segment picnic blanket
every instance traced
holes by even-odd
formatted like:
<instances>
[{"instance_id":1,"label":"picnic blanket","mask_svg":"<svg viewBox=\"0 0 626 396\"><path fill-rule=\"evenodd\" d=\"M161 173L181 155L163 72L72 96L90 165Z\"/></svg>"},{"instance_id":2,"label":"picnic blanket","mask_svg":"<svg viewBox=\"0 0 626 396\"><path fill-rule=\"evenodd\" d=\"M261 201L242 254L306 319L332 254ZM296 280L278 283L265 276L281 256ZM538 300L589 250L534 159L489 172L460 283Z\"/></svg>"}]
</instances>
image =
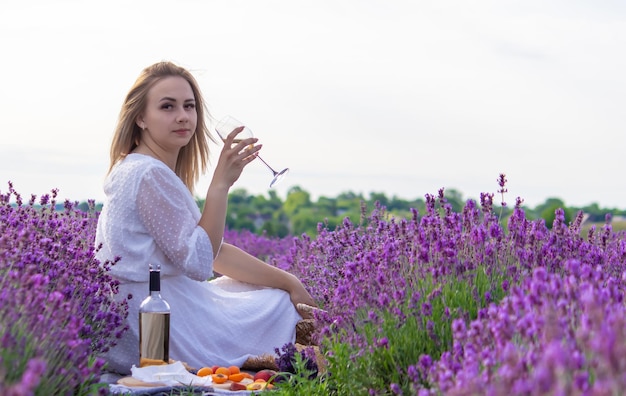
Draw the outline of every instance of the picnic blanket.
<instances>
[{"instance_id":1,"label":"picnic blanket","mask_svg":"<svg viewBox=\"0 0 626 396\"><path fill-rule=\"evenodd\" d=\"M210 377L198 377L192 373L196 371L188 367L183 362L171 360L171 364L138 368L134 364L131 369L131 376L125 376L115 373L102 373L101 382L109 384L110 393L115 394L134 396L171 396L172 392L180 389L189 394L195 394L204 396L229 394L244 395L251 395L259 391L232 391L228 389L231 384L213 384ZM320 371L325 371L325 361L317 346L311 346L311 335L314 329L314 319L305 319L298 322L296 329L296 347L298 351L310 346L314 349L317 356L317 363ZM255 372L264 369L278 370L274 356L268 354L249 358L241 368L250 372ZM306 312L318 309L300 304L298 308Z\"/></svg>"},{"instance_id":2,"label":"picnic blanket","mask_svg":"<svg viewBox=\"0 0 626 396\"><path fill-rule=\"evenodd\" d=\"M100 380L109 384L109 390L111 394L116 394L134 396L152 396L171 395L173 390L183 390L189 394L195 394L204 396L229 394L244 395L249 395L255 393L254 391L231 391L227 389L225 384L213 384L210 376L206 377L200 377L189 372L181 362L176 362L168 365L150 366L139 368L133 365L131 369L131 376L122 376L111 373L104 375Z\"/></svg>"}]
</instances>

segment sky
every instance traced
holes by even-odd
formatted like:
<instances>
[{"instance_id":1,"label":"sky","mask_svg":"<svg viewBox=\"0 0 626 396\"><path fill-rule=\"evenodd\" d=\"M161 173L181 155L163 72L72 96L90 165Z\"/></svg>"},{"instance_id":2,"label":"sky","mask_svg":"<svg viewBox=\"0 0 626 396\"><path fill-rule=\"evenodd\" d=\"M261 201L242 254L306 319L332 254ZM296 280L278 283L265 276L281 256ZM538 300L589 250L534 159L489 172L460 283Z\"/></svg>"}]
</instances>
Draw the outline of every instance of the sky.
<instances>
[{"instance_id":1,"label":"sky","mask_svg":"<svg viewBox=\"0 0 626 396\"><path fill-rule=\"evenodd\" d=\"M102 186L109 164L109 147L123 98L143 68L160 60L172 61L193 71L214 119L229 114L248 125L263 144L262 157L274 168L290 167L290 174L274 189L283 199L291 188L298 187L310 193L313 200L350 191L367 197L373 192L410 200L437 193L440 188L457 190L466 199L498 191L497 176L503 172L508 180L505 200L513 205L517 196L533 207L550 198L561 198L568 207L597 203L600 207L626 209L625 163L626 134L626 3L621 0L420 1L414 0L253 0L13 1L0 0L0 111L2 122L0 150L0 192L6 192L8 180L25 198L59 189L59 199L105 201ZM242 188L255 195L269 193L270 172L257 160L248 166L233 188ZM196 196L204 196L213 172L210 167L197 185ZM212 164L216 164L220 145L212 145Z\"/></svg>"}]
</instances>

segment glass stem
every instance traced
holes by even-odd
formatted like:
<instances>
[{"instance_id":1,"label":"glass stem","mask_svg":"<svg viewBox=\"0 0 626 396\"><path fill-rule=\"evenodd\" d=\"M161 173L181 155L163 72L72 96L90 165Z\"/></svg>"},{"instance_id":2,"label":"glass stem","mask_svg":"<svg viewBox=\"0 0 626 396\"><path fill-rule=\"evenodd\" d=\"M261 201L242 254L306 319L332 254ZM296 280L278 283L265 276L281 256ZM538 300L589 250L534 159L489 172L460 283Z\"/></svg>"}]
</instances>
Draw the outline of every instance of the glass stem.
<instances>
[{"instance_id":1,"label":"glass stem","mask_svg":"<svg viewBox=\"0 0 626 396\"><path fill-rule=\"evenodd\" d=\"M278 173L266 162L258 155L256 157L271 170L271 172L275 175Z\"/></svg>"}]
</instances>

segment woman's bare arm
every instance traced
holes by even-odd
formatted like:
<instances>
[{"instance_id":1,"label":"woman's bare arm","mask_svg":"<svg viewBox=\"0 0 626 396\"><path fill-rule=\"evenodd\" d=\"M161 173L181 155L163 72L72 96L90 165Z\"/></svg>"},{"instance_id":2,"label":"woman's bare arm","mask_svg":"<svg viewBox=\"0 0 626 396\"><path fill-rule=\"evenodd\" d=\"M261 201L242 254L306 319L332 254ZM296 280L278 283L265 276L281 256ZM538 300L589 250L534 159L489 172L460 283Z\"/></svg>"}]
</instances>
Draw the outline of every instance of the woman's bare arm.
<instances>
[{"instance_id":1,"label":"woman's bare arm","mask_svg":"<svg viewBox=\"0 0 626 396\"><path fill-rule=\"evenodd\" d=\"M213 249L214 257L218 255L223 237L228 201L228 197L229 189L239 177L243 169L253 160L260 149L261 145L248 148L252 145L257 142L257 138L251 138L245 139L237 144L233 145L233 139L244 127L238 127L229 134L223 147L209 187L206 195L205 206L198 224L205 229L211 241Z\"/></svg>"},{"instance_id":2,"label":"woman's bare arm","mask_svg":"<svg viewBox=\"0 0 626 396\"><path fill-rule=\"evenodd\" d=\"M244 167L252 161L260 149L261 145L248 148L257 142L257 138L248 138L233 146L233 139L243 128L237 128L228 135L221 153L211 183L207 192L205 204L199 223L206 231L212 243L215 260L212 266L216 272L242 282L284 290L289 293L292 302L296 308L301 304L316 306L314 300L298 279L293 275L270 265L234 246L226 243L222 244L228 200L228 192L230 188L240 175ZM298 309L302 317L310 317L311 314Z\"/></svg>"},{"instance_id":3,"label":"woman's bare arm","mask_svg":"<svg viewBox=\"0 0 626 396\"><path fill-rule=\"evenodd\" d=\"M297 277L287 272L266 263L258 259L235 246L224 243L218 256L214 262L214 270L219 273L240 281L256 285L281 289L287 291L290 295L292 303L297 307L297 304L304 304L315 307L317 305L311 296ZM299 313L304 317L309 317L310 315L304 312Z\"/></svg>"}]
</instances>

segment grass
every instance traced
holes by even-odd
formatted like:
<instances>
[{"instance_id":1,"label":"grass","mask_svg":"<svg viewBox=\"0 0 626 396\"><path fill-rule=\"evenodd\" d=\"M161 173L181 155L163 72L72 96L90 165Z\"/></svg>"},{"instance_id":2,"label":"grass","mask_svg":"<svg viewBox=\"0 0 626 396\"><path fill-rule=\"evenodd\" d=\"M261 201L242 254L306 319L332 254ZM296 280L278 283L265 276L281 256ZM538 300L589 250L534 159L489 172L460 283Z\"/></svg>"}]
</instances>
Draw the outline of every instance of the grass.
<instances>
[{"instance_id":1,"label":"grass","mask_svg":"<svg viewBox=\"0 0 626 396\"><path fill-rule=\"evenodd\" d=\"M594 227L598 230L602 229L606 224L603 222L586 222L581 228L581 234L586 235L591 228ZM626 220L613 220L611 223L612 230L616 232L622 231L626 231Z\"/></svg>"}]
</instances>

